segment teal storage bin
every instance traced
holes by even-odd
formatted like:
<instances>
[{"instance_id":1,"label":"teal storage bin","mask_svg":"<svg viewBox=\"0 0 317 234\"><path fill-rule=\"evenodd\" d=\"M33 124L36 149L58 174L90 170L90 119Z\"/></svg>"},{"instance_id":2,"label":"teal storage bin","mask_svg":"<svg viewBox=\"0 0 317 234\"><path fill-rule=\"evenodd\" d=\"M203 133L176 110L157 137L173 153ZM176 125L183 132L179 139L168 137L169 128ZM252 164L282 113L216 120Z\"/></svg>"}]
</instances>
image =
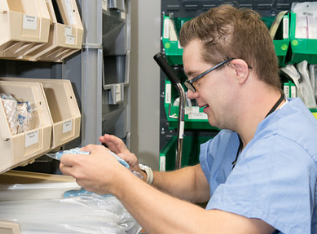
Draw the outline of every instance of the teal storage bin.
<instances>
[{"instance_id":1,"label":"teal storage bin","mask_svg":"<svg viewBox=\"0 0 317 234\"><path fill-rule=\"evenodd\" d=\"M200 145L206 142L212 138L210 137L197 137L185 136L183 140L182 159L182 161L181 166L184 167L198 164L199 162ZM160 153L160 171L170 171L175 170L176 151L177 145L177 137L173 136L169 142L164 146Z\"/></svg>"},{"instance_id":2,"label":"teal storage bin","mask_svg":"<svg viewBox=\"0 0 317 234\"><path fill-rule=\"evenodd\" d=\"M316 64L317 62L317 39L309 39L297 38L295 37L296 25L296 14L292 12L291 14L290 35L291 52L290 63L292 64L299 63L305 60L310 64Z\"/></svg>"}]
</instances>

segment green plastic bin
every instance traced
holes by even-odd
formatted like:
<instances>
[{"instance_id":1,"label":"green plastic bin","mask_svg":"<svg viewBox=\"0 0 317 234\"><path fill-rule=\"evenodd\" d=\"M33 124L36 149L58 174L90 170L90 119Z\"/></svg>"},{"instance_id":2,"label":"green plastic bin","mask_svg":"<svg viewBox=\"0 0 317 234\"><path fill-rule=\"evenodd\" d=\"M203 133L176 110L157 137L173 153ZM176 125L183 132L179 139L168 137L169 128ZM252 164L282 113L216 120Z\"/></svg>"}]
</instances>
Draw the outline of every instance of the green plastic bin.
<instances>
[{"instance_id":1,"label":"green plastic bin","mask_svg":"<svg viewBox=\"0 0 317 234\"><path fill-rule=\"evenodd\" d=\"M199 162L200 145L211 139L211 137L199 137L185 136L183 140L182 159L182 161L181 166L184 167L198 164ZM160 171L170 171L175 170L176 151L177 143L177 137L173 136L169 142L164 146L160 153L159 159L160 161Z\"/></svg>"},{"instance_id":2,"label":"green plastic bin","mask_svg":"<svg viewBox=\"0 0 317 234\"><path fill-rule=\"evenodd\" d=\"M182 59L183 49L180 45L179 43L178 36L180 30L183 24L187 21L191 19L192 18L173 18L172 21L175 27L176 34L177 36L177 40L170 40L169 35L169 31L170 23L169 25L170 17L168 16L163 16L163 24L162 41L165 52L166 57L168 62L171 66L176 65L182 65L183 63Z\"/></svg>"},{"instance_id":3,"label":"green plastic bin","mask_svg":"<svg viewBox=\"0 0 317 234\"><path fill-rule=\"evenodd\" d=\"M317 62L317 39L307 39L297 38L295 37L296 23L296 13L291 12L291 17L290 32L291 52L291 56L289 64L290 63L292 64L299 63L305 60L310 64L316 64Z\"/></svg>"},{"instance_id":4,"label":"green plastic bin","mask_svg":"<svg viewBox=\"0 0 317 234\"><path fill-rule=\"evenodd\" d=\"M169 123L169 129L177 129L178 127L178 122L179 106L174 106L173 104L175 100L178 96L178 94L176 90L172 85L170 81L166 79L165 82L165 94L164 107L168 123ZM218 130L218 128L211 126L208 121L207 116L203 111L203 108L199 108L198 106L193 106L191 107L185 107L185 115L184 122L185 120L184 128L187 129L199 129L210 130L214 129ZM186 90L185 86L184 89Z\"/></svg>"}]
</instances>

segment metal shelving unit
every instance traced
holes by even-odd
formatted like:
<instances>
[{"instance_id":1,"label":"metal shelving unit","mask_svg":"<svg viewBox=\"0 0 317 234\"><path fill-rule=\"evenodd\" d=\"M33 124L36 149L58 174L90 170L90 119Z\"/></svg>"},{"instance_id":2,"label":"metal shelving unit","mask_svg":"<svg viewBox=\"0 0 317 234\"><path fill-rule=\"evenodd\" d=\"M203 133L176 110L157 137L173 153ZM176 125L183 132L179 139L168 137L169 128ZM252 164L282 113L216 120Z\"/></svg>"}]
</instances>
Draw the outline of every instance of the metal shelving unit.
<instances>
[{"instance_id":1,"label":"metal shelving unit","mask_svg":"<svg viewBox=\"0 0 317 234\"><path fill-rule=\"evenodd\" d=\"M76 53L67 58L62 63L46 62L34 62L10 60L0 60L0 77L42 78L45 79L66 79L71 80L82 116L81 137L64 146L65 149L90 144L100 144L98 139L102 134L107 133L114 134L125 140L129 147L130 127L130 87L129 83L130 65L130 0L110 0L106 1L76 0L80 12L84 30L82 49ZM54 165L52 170L51 162L44 162L48 165L33 169L37 165L30 165L32 170L49 173L54 173L58 165ZM121 24L119 29L115 27L116 21L120 21Z\"/></svg>"}]
</instances>

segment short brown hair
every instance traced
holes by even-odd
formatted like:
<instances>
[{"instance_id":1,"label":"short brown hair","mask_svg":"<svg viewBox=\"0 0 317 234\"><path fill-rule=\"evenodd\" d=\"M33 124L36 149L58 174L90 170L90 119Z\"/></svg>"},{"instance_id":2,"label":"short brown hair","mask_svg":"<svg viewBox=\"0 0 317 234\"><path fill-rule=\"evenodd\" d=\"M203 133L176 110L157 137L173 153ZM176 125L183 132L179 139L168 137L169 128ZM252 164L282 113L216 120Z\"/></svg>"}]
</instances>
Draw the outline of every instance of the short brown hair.
<instances>
[{"instance_id":1,"label":"short brown hair","mask_svg":"<svg viewBox=\"0 0 317 234\"><path fill-rule=\"evenodd\" d=\"M279 77L279 71L278 60L274 48L273 42L268 29L265 24L260 18L258 13L250 9L238 8L228 5L223 5L211 9L197 17L185 23L182 27L179 36L180 43L184 47L194 39L200 39L203 43L203 47L202 56L203 60L209 63L216 64L230 58L238 58L244 60L248 64L259 79L280 90L281 84Z\"/></svg>"}]
</instances>

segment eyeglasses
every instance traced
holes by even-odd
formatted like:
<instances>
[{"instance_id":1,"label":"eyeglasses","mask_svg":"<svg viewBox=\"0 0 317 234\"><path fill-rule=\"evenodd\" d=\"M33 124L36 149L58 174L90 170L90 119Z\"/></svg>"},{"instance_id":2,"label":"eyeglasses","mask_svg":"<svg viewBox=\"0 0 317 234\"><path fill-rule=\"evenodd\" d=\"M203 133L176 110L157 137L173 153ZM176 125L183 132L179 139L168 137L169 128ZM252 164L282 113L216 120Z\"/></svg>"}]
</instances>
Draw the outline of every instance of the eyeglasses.
<instances>
[{"instance_id":1,"label":"eyeglasses","mask_svg":"<svg viewBox=\"0 0 317 234\"><path fill-rule=\"evenodd\" d=\"M196 88L193 85L193 83L206 75L212 71L233 60L235 58L231 58L229 59L224 61L214 66L202 73L190 80L186 80L184 83L184 84L190 91L195 92L196 92Z\"/></svg>"}]
</instances>

